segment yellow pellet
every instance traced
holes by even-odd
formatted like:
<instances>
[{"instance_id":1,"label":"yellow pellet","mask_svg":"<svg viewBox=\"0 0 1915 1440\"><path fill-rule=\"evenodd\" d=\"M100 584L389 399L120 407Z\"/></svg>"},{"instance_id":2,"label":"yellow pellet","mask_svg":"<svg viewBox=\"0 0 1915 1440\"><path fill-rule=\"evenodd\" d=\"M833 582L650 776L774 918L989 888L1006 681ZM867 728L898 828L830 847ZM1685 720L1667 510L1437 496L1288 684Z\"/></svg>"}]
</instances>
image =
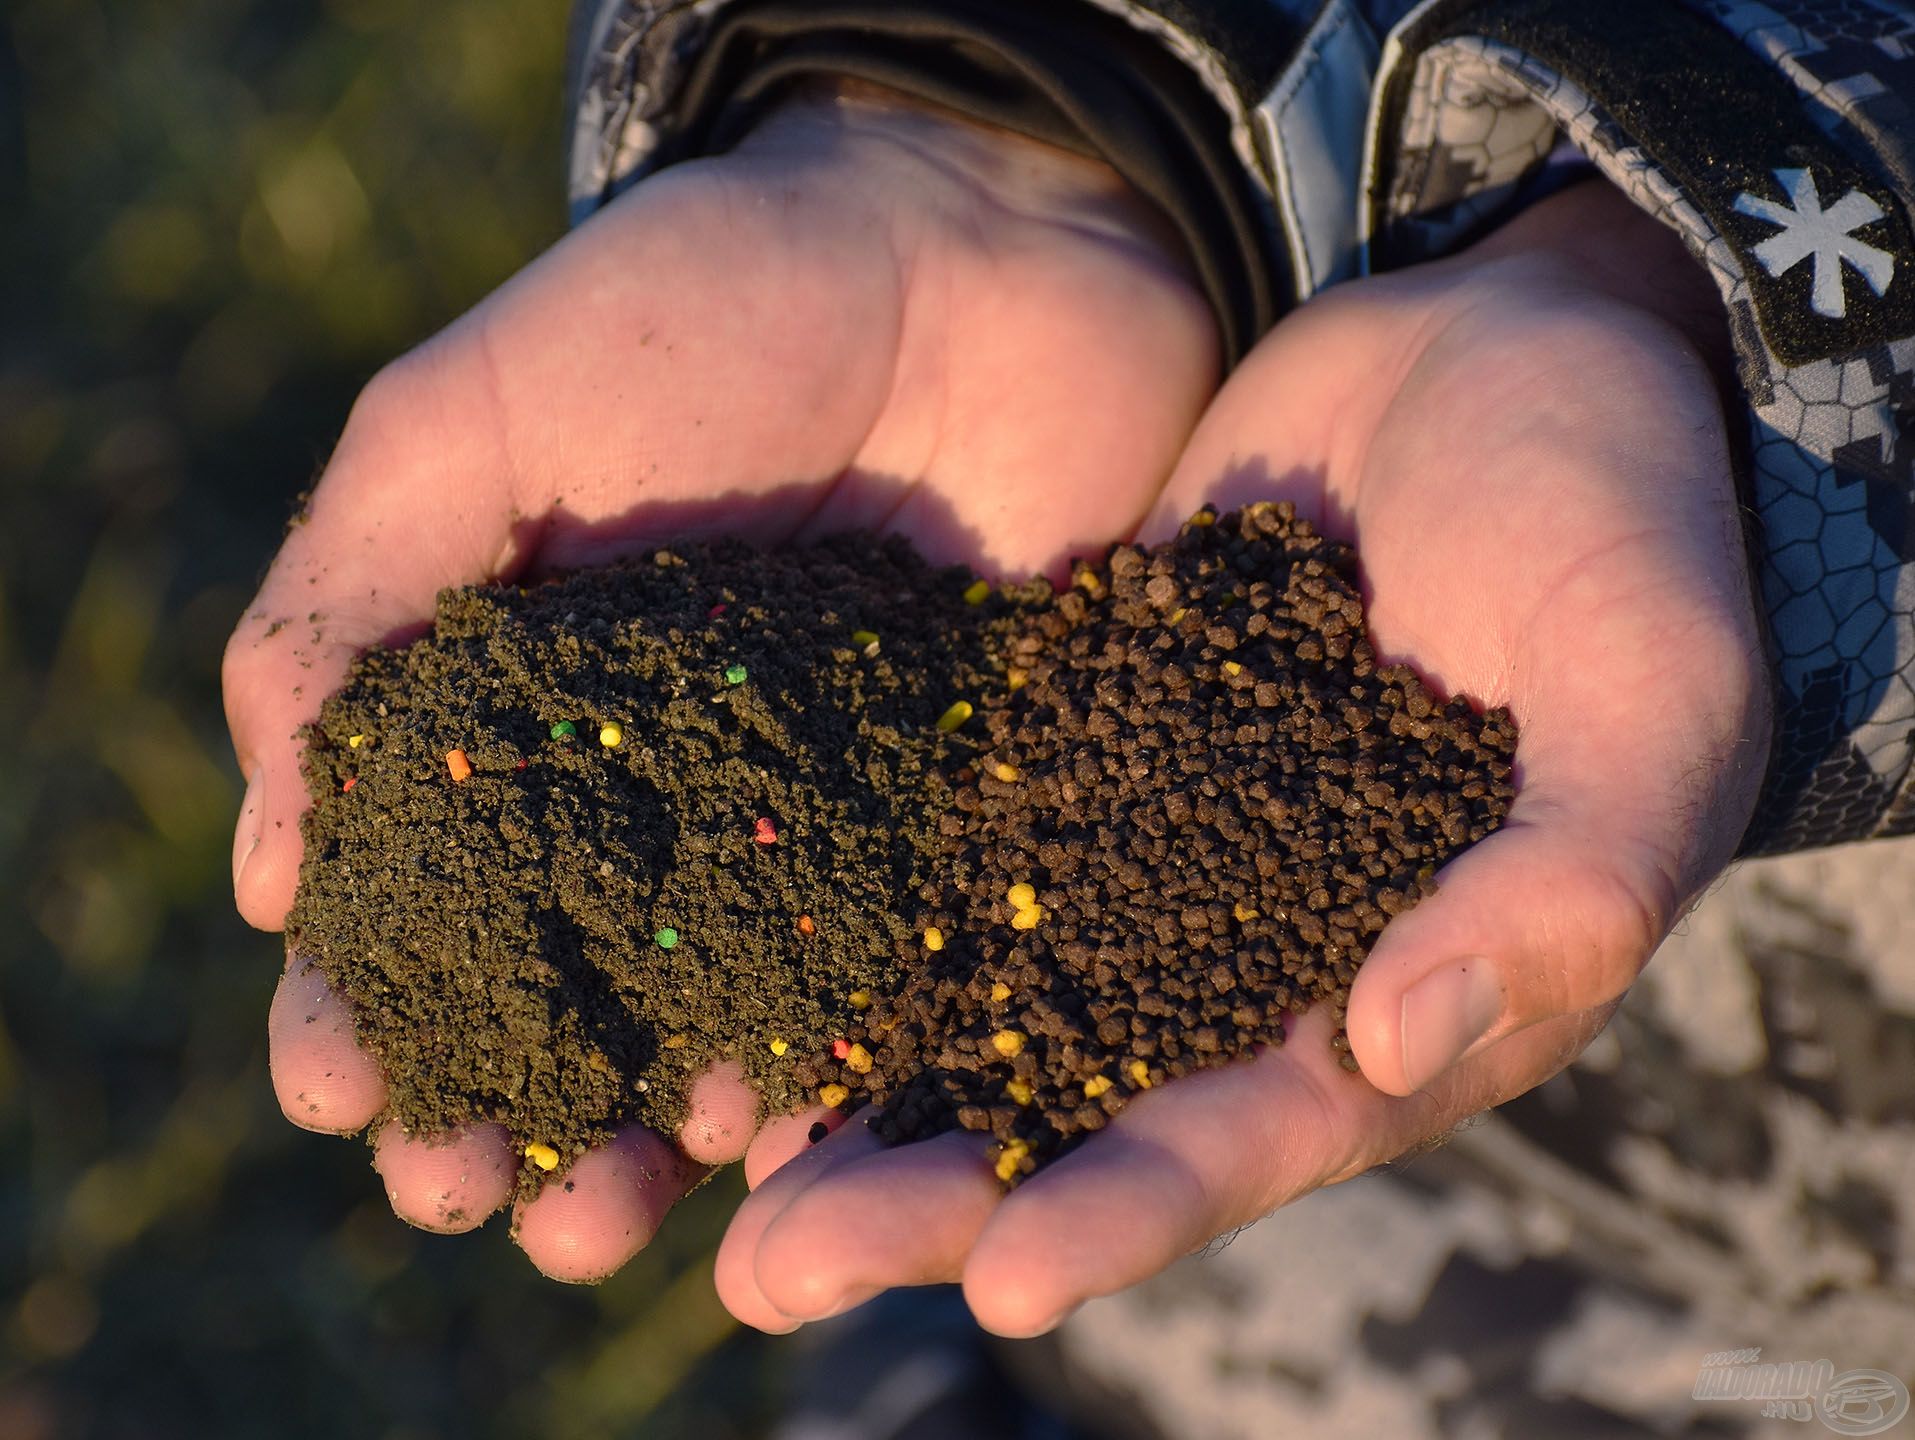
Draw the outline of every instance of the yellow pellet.
<instances>
[{"instance_id":1,"label":"yellow pellet","mask_svg":"<svg viewBox=\"0 0 1915 1440\"><path fill-rule=\"evenodd\" d=\"M556 1168L560 1159L558 1152L552 1147L541 1143L534 1142L525 1147L524 1154L540 1169L548 1172Z\"/></svg>"},{"instance_id":2,"label":"yellow pellet","mask_svg":"<svg viewBox=\"0 0 1915 1440\"><path fill-rule=\"evenodd\" d=\"M851 1005L855 1010L862 1011L868 1008L872 1003L872 997L869 991L861 989L852 992L848 998Z\"/></svg>"},{"instance_id":3,"label":"yellow pellet","mask_svg":"<svg viewBox=\"0 0 1915 1440\"><path fill-rule=\"evenodd\" d=\"M1185 608L1179 607L1171 612L1168 618L1168 623L1174 625L1181 621L1188 611Z\"/></svg>"},{"instance_id":4,"label":"yellow pellet","mask_svg":"<svg viewBox=\"0 0 1915 1440\"><path fill-rule=\"evenodd\" d=\"M945 944L945 938L941 930L937 926L926 927L923 933L923 942L926 949L933 952L941 951Z\"/></svg>"},{"instance_id":5,"label":"yellow pellet","mask_svg":"<svg viewBox=\"0 0 1915 1440\"><path fill-rule=\"evenodd\" d=\"M872 1069L873 1058L869 1050L861 1044L854 1043L850 1048L844 1060L846 1067L856 1074L866 1074Z\"/></svg>"},{"instance_id":6,"label":"yellow pellet","mask_svg":"<svg viewBox=\"0 0 1915 1440\"><path fill-rule=\"evenodd\" d=\"M1260 912L1240 901L1233 905L1233 914L1236 920L1241 923L1259 918Z\"/></svg>"},{"instance_id":7,"label":"yellow pellet","mask_svg":"<svg viewBox=\"0 0 1915 1440\"><path fill-rule=\"evenodd\" d=\"M851 638L853 645L866 652L870 652L880 644L880 636L875 632L867 630L853 631Z\"/></svg>"},{"instance_id":8,"label":"yellow pellet","mask_svg":"<svg viewBox=\"0 0 1915 1440\"><path fill-rule=\"evenodd\" d=\"M1133 1059L1127 1068L1131 1079L1137 1088L1142 1089L1152 1088L1147 1063L1140 1059Z\"/></svg>"},{"instance_id":9,"label":"yellow pellet","mask_svg":"<svg viewBox=\"0 0 1915 1440\"><path fill-rule=\"evenodd\" d=\"M1011 783L1017 781L1021 773L1016 766L1006 763L998 763L994 768L994 775L1000 782Z\"/></svg>"},{"instance_id":10,"label":"yellow pellet","mask_svg":"<svg viewBox=\"0 0 1915 1440\"><path fill-rule=\"evenodd\" d=\"M1011 919L1012 928L1022 931L1034 930L1042 920L1044 912L1041 906L1033 905L1018 910Z\"/></svg>"},{"instance_id":11,"label":"yellow pellet","mask_svg":"<svg viewBox=\"0 0 1915 1440\"><path fill-rule=\"evenodd\" d=\"M661 1049L672 1050L682 1048L687 1044L687 1037L681 1033L669 1037L661 1043Z\"/></svg>"},{"instance_id":12,"label":"yellow pellet","mask_svg":"<svg viewBox=\"0 0 1915 1440\"><path fill-rule=\"evenodd\" d=\"M1106 588L1100 578L1093 570L1086 568L1076 573L1073 582L1093 599L1101 599Z\"/></svg>"},{"instance_id":13,"label":"yellow pellet","mask_svg":"<svg viewBox=\"0 0 1915 1440\"><path fill-rule=\"evenodd\" d=\"M769 1048L774 1056L781 1057L789 1051L789 1043L782 1038L772 1038L769 1043Z\"/></svg>"},{"instance_id":14,"label":"yellow pellet","mask_svg":"<svg viewBox=\"0 0 1915 1440\"><path fill-rule=\"evenodd\" d=\"M1243 669L1242 665L1238 662L1232 661L1225 661L1221 667L1225 673L1233 677L1240 675Z\"/></svg>"},{"instance_id":15,"label":"yellow pellet","mask_svg":"<svg viewBox=\"0 0 1915 1440\"><path fill-rule=\"evenodd\" d=\"M1008 985L1001 981L993 984L991 992L991 1000L999 1002L1004 1001L1010 997L1011 991Z\"/></svg>"},{"instance_id":16,"label":"yellow pellet","mask_svg":"<svg viewBox=\"0 0 1915 1440\"><path fill-rule=\"evenodd\" d=\"M1036 893L1033 886L1027 883L1020 883L1009 887L1006 898L1015 909L1027 909L1036 903Z\"/></svg>"},{"instance_id":17,"label":"yellow pellet","mask_svg":"<svg viewBox=\"0 0 1915 1440\"><path fill-rule=\"evenodd\" d=\"M1006 1094L1018 1105L1028 1105L1031 1101L1033 1093L1032 1088L1028 1083L1020 1079L1014 1078L1006 1083Z\"/></svg>"},{"instance_id":18,"label":"yellow pellet","mask_svg":"<svg viewBox=\"0 0 1915 1440\"><path fill-rule=\"evenodd\" d=\"M609 722L601 726L599 733L599 738L601 745L607 748L616 748L623 740L623 731L621 726L614 722Z\"/></svg>"},{"instance_id":19,"label":"yellow pellet","mask_svg":"<svg viewBox=\"0 0 1915 1440\"><path fill-rule=\"evenodd\" d=\"M959 700L952 704L940 717L936 723L938 730L945 733L953 732L967 721L973 713L973 707L969 701Z\"/></svg>"},{"instance_id":20,"label":"yellow pellet","mask_svg":"<svg viewBox=\"0 0 1915 1440\"><path fill-rule=\"evenodd\" d=\"M1207 507L1198 511L1191 516L1188 523L1193 526L1200 527L1207 527L1215 523L1216 516L1214 512Z\"/></svg>"},{"instance_id":21,"label":"yellow pellet","mask_svg":"<svg viewBox=\"0 0 1915 1440\"><path fill-rule=\"evenodd\" d=\"M1109 1077L1099 1074L1086 1081L1083 1086L1083 1091L1087 1099L1095 1099L1111 1089L1114 1083Z\"/></svg>"},{"instance_id":22,"label":"yellow pellet","mask_svg":"<svg viewBox=\"0 0 1915 1440\"><path fill-rule=\"evenodd\" d=\"M367 737L362 733L348 737L348 744L350 748L355 749L361 748L364 744Z\"/></svg>"},{"instance_id":23,"label":"yellow pellet","mask_svg":"<svg viewBox=\"0 0 1915 1440\"><path fill-rule=\"evenodd\" d=\"M1018 1171L1020 1163L1029 1151L1028 1142L1016 1138L1002 1146L995 1161L995 1172L1000 1180L1008 1183Z\"/></svg>"},{"instance_id":24,"label":"yellow pellet","mask_svg":"<svg viewBox=\"0 0 1915 1440\"><path fill-rule=\"evenodd\" d=\"M1025 670L1013 667L1007 671L1007 684L1009 689L1013 691L1020 689L1027 681L1028 675Z\"/></svg>"},{"instance_id":25,"label":"yellow pellet","mask_svg":"<svg viewBox=\"0 0 1915 1440\"><path fill-rule=\"evenodd\" d=\"M974 605L982 604L991 595L991 587L988 581L980 578L974 581L962 594L967 603Z\"/></svg>"},{"instance_id":26,"label":"yellow pellet","mask_svg":"<svg viewBox=\"0 0 1915 1440\"><path fill-rule=\"evenodd\" d=\"M1021 1053L1025 1043L1025 1038L1020 1032L1010 1029L1005 1029L994 1034L991 1042L994 1049L1004 1058L1012 1058Z\"/></svg>"},{"instance_id":27,"label":"yellow pellet","mask_svg":"<svg viewBox=\"0 0 1915 1440\"><path fill-rule=\"evenodd\" d=\"M850 1093L849 1088L836 1082L823 1085L817 1093L819 1101L826 1106L835 1108L846 1100Z\"/></svg>"}]
</instances>

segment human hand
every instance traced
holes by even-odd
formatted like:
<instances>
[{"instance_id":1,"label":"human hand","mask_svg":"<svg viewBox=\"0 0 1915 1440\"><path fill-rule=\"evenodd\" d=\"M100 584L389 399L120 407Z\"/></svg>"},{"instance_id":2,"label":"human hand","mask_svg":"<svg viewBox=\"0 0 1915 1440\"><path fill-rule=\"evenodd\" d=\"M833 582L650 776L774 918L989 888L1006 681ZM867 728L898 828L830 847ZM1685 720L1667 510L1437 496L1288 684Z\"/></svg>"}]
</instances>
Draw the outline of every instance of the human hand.
<instances>
[{"instance_id":1,"label":"human hand","mask_svg":"<svg viewBox=\"0 0 1915 1440\"><path fill-rule=\"evenodd\" d=\"M1219 1234L1412 1148L1557 1073L1586 1046L1687 903L1727 864L1751 814L1768 749L1768 694L1718 396L1700 337L1722 322L1714 291L1674 238L1605 185L1590 183L1536 207L1476 249L1444 262L1335 288L1282 323L1233 375L1203 420L1139 538L1161 539L1201 503L1287 498L1329 534L1356 540L1373 642L1382 656L1411 663L1441 691L1511 708L1520 726L1516 800L1504 827L1438 872L1438 893L1390 923L1355 981L1346 1027L1363 1076L1344 1073L1330 1044L1335 1018L1319 1008L1258 1059L1188 1076L1136 1098L1112 1124L1006 1196L992 1177L981 1136L959 1133L887 1151L856 1120L761 1184L736 1215L718 1261L719 1292L737 1317L771 1331L837 1312L889 1286L959 1279L979 1321L1005 1336L1040 1334L1083 1300L1140 1281Z\"/></svg>"},{"instance_id":2,"label":"human hand","mask_svg":"<svg viewBox=\"0 0 1915 1440\"><path fill-rule=\"evenodd\" d=\"M281 929L296 885L305 794L296 736L365 645L409 637L429 621L440 588L594 563L659 542L722 533L770 543L865 526L902 532L934 561L963 560L995 573L1029 574L1142 522L1219 378L1214 325L1159 220L1105 167L1024 139L865 94L808 97L781 109L727 157L678 166L634 188L442 334L383 371L361 396L326 472L229 645L224 673L229 722L248 787L233 854L237 906L255 926ZM757 1127L757 1098L729 1066L694 1088L691 1119L672 1141L633 1128L520 1211L518 1238L536 1265L558 1278L591 1279L613 1271L638 1249L703 1165L744 1157L754 1179L803 1146L812 1114ZM375 1062L355 1046L350 1013L311 966L291 956L270 1020L273 1084L290 1119L313 1130L355 1132L381 1113L386 1093ZM411 1140L390 1123L378 1136L375 1161L398 1213L430 1229L466 1230L504 1203L520 1163L499 1126Z\"/></svg>"}]
</instances>

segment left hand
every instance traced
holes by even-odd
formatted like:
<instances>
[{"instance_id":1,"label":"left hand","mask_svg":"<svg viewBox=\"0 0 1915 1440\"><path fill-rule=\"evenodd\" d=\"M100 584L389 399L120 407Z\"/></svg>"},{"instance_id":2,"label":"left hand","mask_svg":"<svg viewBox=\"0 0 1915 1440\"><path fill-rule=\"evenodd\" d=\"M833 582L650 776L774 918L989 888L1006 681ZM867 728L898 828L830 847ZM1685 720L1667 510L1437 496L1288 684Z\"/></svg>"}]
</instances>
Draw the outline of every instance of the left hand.
<instances>
[{"instance_id":1,"label":"left hand","mask_svg":"<svg viewBox=\"0 0 1915 1440\"><path fill-rule=\"evenodd\" d=\"M1199 505L1285 497L1328 534L1358 541L1372 639L1381 656L1413 664L1438 690L1510 707L1520 725L1516 802L1503 828L1440 871L1438 893L1391 923L1358 975L1346 1022L1361 1078L1338 1068L1328 1013L1309 1013L1279 1050L1173 1082L1134 1101L1115 1123L1005 1197L992 1176L981 1137L960 1132L888 1151L856 1120L763 1180L735 1217L716 1266L720 1294L740 1320L773 1331L838 1312L890 1286L959 1280L980 1323L1007 1337L1043 1333L1085 1300L1140 1281L1222 1232L1388 1159L1555 1075L1587 1045L1690 900L1727 865L1751 815L1769 747L1769 693L1708 339L1722 321L1713 288L1673 237L1605 185L1591 182L1541 204L1472 250L1437 264L1335 287L1265 338L1218 395L1139 536L1161 540Z\"/></svg>"}]
</instances>

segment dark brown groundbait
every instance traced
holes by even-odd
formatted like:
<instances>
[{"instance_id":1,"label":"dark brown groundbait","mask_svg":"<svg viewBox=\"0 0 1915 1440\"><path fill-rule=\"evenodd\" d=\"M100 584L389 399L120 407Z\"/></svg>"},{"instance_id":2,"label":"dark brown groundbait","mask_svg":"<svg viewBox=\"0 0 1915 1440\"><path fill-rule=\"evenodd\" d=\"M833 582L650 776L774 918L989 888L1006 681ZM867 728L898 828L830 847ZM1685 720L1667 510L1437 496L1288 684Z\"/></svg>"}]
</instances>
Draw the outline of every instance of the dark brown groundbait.
<instances>
[{"instance_id":1,"label":"dark brown groundbait","mask_svg":"<svg viewBox=\"0 0 1915 1440\"><path fill-rule=\"evenodd\" d=\"M987 593L963 571L928 567L901 543L856 535L766 555L733 543L688 547L534 588L448 591L430 637L364 657L310 734L306 860L289 933L354 1003L362 1037L388 1072L394 1115L414 1133L492 1119L564 1163L626 1122L675 1127L689 1078L714 1058L737 1057L778 1109L817 1093L831 1103L878 1102L880 1134L909 1139L960 1127L994 1133L999 1176L1013 1182L1104 1123L1138 1090L1282 1040L1284 1017L1324 1001L1342 1011L1357 965L1389 917L1414 903L1442 862L1495 827L1508 809L1515 732L1506 714L1437 703L1408 669L1377 666L1364 634L1350 547L1321 539L1283 504L1216 518L1205 512L1155 553L1121 546L1055 596L1044 582Z\"/></svg>"}]
</instances>

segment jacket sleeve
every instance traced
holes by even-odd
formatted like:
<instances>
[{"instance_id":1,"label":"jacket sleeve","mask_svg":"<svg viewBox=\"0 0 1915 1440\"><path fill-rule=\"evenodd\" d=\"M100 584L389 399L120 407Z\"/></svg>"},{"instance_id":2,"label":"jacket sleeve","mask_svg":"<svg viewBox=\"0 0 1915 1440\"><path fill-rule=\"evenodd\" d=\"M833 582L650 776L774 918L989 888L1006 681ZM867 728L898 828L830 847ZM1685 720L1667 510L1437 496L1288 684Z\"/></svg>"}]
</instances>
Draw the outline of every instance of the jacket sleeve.
<instances>
[{"instance_id":1,"label":"jacket sleeve","mask_svg":"<svg viewBox=\"0 0 1915 1440\"><path fill-rule=\"evenodd\" d=\"M1447 253L1503 221L1579 155L1680 235L1717 280L1739 361L1746 496L1779 702L1771 768L1743 852L1770 853L1915 830L1915 254L1915 12L1889 0L1093 0L585 0L575 19L571 201L579 219L656 166L724 148L787 81L809 73L855 74L1102 157L1167 212L1185 236L1234 361L1288 308L1329 283Z\"/></svg>"}]
</instances>

